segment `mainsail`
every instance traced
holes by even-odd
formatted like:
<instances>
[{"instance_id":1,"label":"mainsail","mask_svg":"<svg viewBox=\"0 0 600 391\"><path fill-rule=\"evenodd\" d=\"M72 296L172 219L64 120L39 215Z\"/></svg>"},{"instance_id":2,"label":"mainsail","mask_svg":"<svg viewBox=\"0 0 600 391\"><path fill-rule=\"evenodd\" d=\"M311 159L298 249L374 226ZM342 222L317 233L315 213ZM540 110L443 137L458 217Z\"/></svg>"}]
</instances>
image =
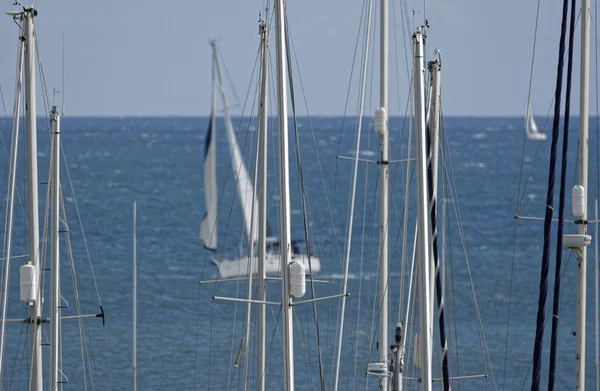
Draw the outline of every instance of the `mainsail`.
<instances>
[{"instance_id":1,"label":"mainsail","mask_svg":"<svg viewBox=\"0 0 600 391\"><path fill-rule=\"evenodd\" d=\"M246 234L250 242L256 242L258 238L257 226L258 218L258 206L255 200L254 186L243 161L242 155L237 143L230 116L224 91L216 48L213 46L214 53L213 72L213 96L211 112L211 119L207 135L205 148L204 180L206 208L206 213L201 225L200 238L207 248L215 250L217 245L217 203L215 135L216 130L215 121L216 92L215 83L218 79L218 87L221 97L228 143L230 148L232 169L236 183L236 190L243 213L243 219ZM215 73L217 78L215 81Z\"/></svg>"},{"instance_id":2,"label":"mainsail","mask_svg":"<svg viewBox=\"0 0 600 391\"><path fill-rule=\"evenodd\" d=\"M205 144L204 175L204 188L206 208L206 212L202 221L200 229L200 238L206 248L216 251L217 245L217 195L216 174L215 135L215 118L213 109L210 119Z\"/></svg>"},{"instance_id":3,"label":"mainsail","mask_svg":"<svg viewBox=\"0 0 600 391\"><path fill-rule=\"evenodd\" d=\"M255 200L254 186L243 161L241 153L237 143L230 117L228 110L225 107L225 125L227 132L227 137L232 159L232 167L234 175L236 179L236 188L238 197L242 208L245 230L248 238L252 238L252 242L256 242L258 238L257 226L258 216L257 202ZM223 95L223 102L225 102L225 98Z\"/></svg>"}]
</instances>

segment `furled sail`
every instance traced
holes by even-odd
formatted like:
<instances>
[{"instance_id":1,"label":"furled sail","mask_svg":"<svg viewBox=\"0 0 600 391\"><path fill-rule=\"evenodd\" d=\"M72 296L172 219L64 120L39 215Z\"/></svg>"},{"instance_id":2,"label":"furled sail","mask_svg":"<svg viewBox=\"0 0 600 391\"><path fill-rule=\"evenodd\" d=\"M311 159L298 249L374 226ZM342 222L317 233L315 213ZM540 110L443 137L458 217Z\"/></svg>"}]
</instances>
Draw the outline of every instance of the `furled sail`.
<instances>
[{"instance_id":1,"label":"furled sail","mask_svg":"<svg viewBox=\"0 0 600 391\"><path fill-rule=\"evenodd\" d=\"M204 190L205 196L206 212L202 221L200 229L200 238L206 248L216 251L217 245L217 196L216 173L216 159L215 150L216 146L215 133L215 117L213 112L210 118L205 144L204 173Z\"/></svg>"}]
</instances>

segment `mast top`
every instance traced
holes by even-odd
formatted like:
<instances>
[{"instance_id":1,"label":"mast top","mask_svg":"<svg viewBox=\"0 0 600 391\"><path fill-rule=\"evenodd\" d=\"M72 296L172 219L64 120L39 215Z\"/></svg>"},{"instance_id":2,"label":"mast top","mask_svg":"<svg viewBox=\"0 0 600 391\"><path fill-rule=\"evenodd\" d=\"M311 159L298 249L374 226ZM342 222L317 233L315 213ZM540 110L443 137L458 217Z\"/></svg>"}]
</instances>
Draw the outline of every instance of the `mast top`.
<instances>
[{"instance_id":1,"label":"mast top","mask_svg":"<svg viewBox=\"0 0 600 391\"><path fill-rule=\"evenodd\" d=\"M12 5L18 6L20 6L24 9L21 11L10 11L6 12L6 14L13 17L13 19L17 20L21 20L26 13L31 13L33 17L37 16L38 12L32 5L28 7L26 7L22 6L19 2L16 2Z\"/></svg>"}]
</instances>

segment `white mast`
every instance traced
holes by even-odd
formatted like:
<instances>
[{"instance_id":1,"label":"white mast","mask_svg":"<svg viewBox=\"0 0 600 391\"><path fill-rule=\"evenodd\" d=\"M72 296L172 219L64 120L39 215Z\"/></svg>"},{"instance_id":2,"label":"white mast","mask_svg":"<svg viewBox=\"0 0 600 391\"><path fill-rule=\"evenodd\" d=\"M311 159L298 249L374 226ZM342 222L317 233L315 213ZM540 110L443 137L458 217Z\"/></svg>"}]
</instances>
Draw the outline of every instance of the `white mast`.
<instances>
[{"instance_id":1,"label":"white mast","mask_svg":"<svg viewBox=\"0 0 600 391\"><path fill-rule=\"evenodd\" d=\"M132 390L137 391L137 237L136 233L137 219L137 211L136 202L134 199L133 204L133 250L132 263L133 297L133 301L132 305L133 309L133 314L132 359Z\"/></svg>"},{"instance_id":2,"label":"white mast","mask_svg":"<svg viewBox=\"0 0 600 391\"><path fill-rule=\"evenodd\" d=\"M598 231L598 198L596 198L595 203L595 221L596 219L595 228L595 267L594 269L595 292L594 296L595 300L595 315L594 319L595 327L595 390L598 391L600 390L600 378L599 355L599 313L598 302L599 278L598 267L599 263L598 238L599 240Z\"/></svg>"},{"instance_id":3,"label":"white mast","mask_svg":"<svg viewBox=\"0 0 600 391\"><path fill-rule=\"evenodd\" d=\"M432 383L432 349L431 332L432 328L430 291L429 286L430 282L429 247L429 232L428 199L426 133L424 95L424 69L423 46L423 35L419 29L413 36L414 50L414 63L413 67L415 119L416 129L416 147L417 169L416 174L418 187L417 192L417 201L418 235L419 243L417 248L419 256L419 266L418 270L419 282L419 349L420 353L419 365L421 372L421 379L424 391L431 391Z\"/></svg>"},{"instance_id":4,"label":"white mast","mask_svg":"<svg viewBox=\"0 0 600 391\"><path fill-rule=\"evenodd\" d=\"M32 6L31 8L25 8L22 16L25 40L25 73L26 125L27 185L28 193L27 197L28 201L27 207L28 211L28 242L29 262L35 269L35 278L39 281L40 276L39 253L39 223L38 200L37 135L36 127L35 54L34 26L33 19L38 13ZM43 390L42 380L43 376L42 363L41 328L41 295L38 289L36 300L30 306L32 363L30 384L33 391Z\"/></svg>"},{"instance_id":5,"label":"white mast","mask_svg":"<svg viewBox=\"0 0 600 391\"><path fill-rule=\"evenodd\" d=\"M389 201L388 197L389 169L389 157L388 106L388 0L381 0L380 45L380 106L376 111L376 122L375 129L379 136L380 159L379 166L380 197L380 217L379 258L379 308L380 312L379 321L379 362L385 365L383 376L379 376L379 389L387 391L388 387L388 331L388 207Z\"/></svg>"},{"instance_id":6,"label":"white mast","mask_svg":"<svg viewBox=\"0 0 600 391\"><path fill-rule=\"evenodd\" d=\"M60 248L59 242L60 190L60 115L55 105L51 112L52 136L52 145L51 178L50 183L51 189L50 198L51 206L51 219L50 223L51 235L51 270L52 274L51 283L51 302L50 306L51 310L50 321L50 389L54 391L59 389L60 377L60 325L61 321L60 290L60 256L59 252Z\"/></svg>"},{"instance_id":7,"label":"white mast","mask_svg":"<svg viewBox=\"0 0 600 391\"><path fill-rule=\"evenodd\" d=\"M257 250L258 258L258 283L257 300L264 303L266 300L265 277L265 266L267 219L267 149L268 145L267 134L268 110L267 112L268 96L268 30L266 22L268 15L265 15L265 21L260 23L261 46L261 81L260 87L258 140L259 168L259 197L258 206L259 210L258 219L258 246ZM265 304L258 304L258 335L257 358L257 391L264 391L265 387L265 383L266 331L266 312Z\"/></svg>"},{"instance_id":8,"label":"white mast","mask_svg":"<svg viewBox=\"0 0 600 391\"><path fill-rule=\"evenodd\" d=\"M584 192L583 214L580 218L581 223L577 224L579 235L585 235L587 230L588 182L588 132L589 110L588 106L589 86L589 47L590 29L589 24L591 12L590 5L590 0L582 0L581 33L581 60L580 83L580 122L578 174L578 180L577 184L583 186ZM586 352L585 348L586 338L586 307L587 247L583 246L580 250L581 257L578 257L577 319L576 336L576 390L585 390L585 359Z\"/></svg>"},{"instance_id":9,"label":"white mast","mask_svg":"<svg viewBox=\"0 0 600 391\"><path fill-rule=\"evenodd\" d=\"M277 80L279 158L280 192L280 237L281 259L282 293L282 310L283 346L284 374L284 391L294 391L293 338L293 311L289 280L289 267L291 260L289 189L288 142L287 109L287 100L286 33L284 0L277 0L275 4L276 20L276 34L277 56L276 60Z\"/></svg>"}]
</instances>

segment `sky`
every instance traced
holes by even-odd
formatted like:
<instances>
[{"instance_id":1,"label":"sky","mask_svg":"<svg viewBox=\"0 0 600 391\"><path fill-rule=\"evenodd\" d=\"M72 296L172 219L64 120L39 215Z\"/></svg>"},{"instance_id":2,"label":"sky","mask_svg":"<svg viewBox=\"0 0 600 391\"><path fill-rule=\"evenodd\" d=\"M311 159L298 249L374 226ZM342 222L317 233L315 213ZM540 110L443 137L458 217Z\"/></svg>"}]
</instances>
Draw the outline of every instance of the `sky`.
<instances>
[{"instance_id":1,"label":"sky","mask_svg":"<svg viewBox=\"0 0 600 391\"><path fill-rule=\"evenodd\" d=\"M49 88L62 89L62 41L65 36L65 111L68 116L98 115L203 116L210 112L211 55L209 39L216 38L234 86L242 102L250 86L259 42L258 17L264 0L232 0L177 2L151 0L115 1L36 0L34 4L39 12L36 23L41 59ZM427 3L425 10L429 23L427 51L430 56L434 48L441 49L443 62L442 77L443 110L445 115L504 116L523 116L527 102L537 0L482 1L478 0L432 0ZM314 115L340 115L344 112L364 0L287 0L289 24L309 114ZM546 115L550 108L554 90L561 9L560 1L542 1L540 15L531 103L533 113ZM390 115L403 115L408 90L401 7L399 1L390 1ZM12 111L18 29L9 16L4 16L0 29L2 55L0 59L0 81L8 114ZM408 9L417 12L408 19L420 26L424 9L423 1L407 0ZM348 114L356 114L357 72L355 68L349 99ZM578 110L578 87L574 85L572 110ZM593 41L591 86L595 84L595 54ZM13 10L12 0L3 0L2 12ZM595 113L595 89L591 88L591 112ZM371 78L375 92L378 84L376 71ZM579 67L577 60L573 77L578 77ZM302 106L298 114L306 114L307 110Z\"/></svg>"}]
</instances>

